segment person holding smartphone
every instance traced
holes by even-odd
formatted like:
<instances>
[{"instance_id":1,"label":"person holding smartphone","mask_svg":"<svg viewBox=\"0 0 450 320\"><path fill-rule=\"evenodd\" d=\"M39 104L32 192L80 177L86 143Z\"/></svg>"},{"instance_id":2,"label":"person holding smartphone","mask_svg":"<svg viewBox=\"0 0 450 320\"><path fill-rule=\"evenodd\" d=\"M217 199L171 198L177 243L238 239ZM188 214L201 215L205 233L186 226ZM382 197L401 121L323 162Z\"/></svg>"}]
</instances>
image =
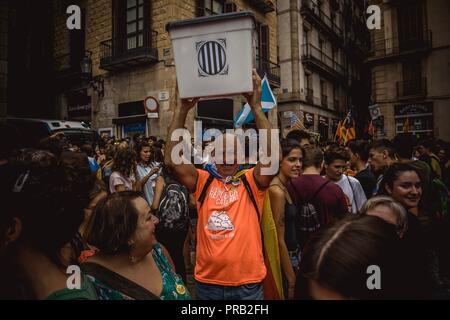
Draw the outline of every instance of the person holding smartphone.
<instances>
[{"instance_id":1,"label":"person holding smartphone","mask_svg":"<svg viewBox=\"0 0 450 320\"><path fill-rule=\"evenodd\" d=\"M142 141L136 145L136 151L138 158L136 170L137 178L139 180L141 180L148 176L148 178L141 188L150 207L152 205L154 196L154 190L157 178L161 168L161 164L153 162L154 153L150 145L146 142Z\"/></svg>"}]
</instances>

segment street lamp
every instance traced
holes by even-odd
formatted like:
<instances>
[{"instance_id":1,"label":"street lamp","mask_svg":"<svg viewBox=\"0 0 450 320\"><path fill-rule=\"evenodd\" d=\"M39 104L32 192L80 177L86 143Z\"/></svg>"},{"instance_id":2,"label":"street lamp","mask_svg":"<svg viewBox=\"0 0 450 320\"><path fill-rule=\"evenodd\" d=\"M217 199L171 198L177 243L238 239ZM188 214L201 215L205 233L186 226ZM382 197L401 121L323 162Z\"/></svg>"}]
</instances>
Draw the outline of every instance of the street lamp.
<instances>
[{"instance_id":1,"label":"street lamp","mask_svg":"<svg viewBox=\"0 0 450 320\"><path fill-rule=\"evenodd\" d=\"M92 77L92 61L91 57L92 53L91 51L86 51L84 58L81 60L80 65L81 70L83 78L89 79L89 86L92 87L95 92L97 92L99 97L104 97L104 81L103 77L99 76Z\"/></svg>"},{"instance_id":2,"label":"street lamp","mask_svg":"<svg viewBox=\"0 0 450 320\"><path fill-rule=\"evenodd\" d=\"M91 53L90 51L86 51L84 58L81 60L80 65L83 78L84 77L88 79L90 79L92 76L92 64Z\"/></svg>"}]
</instances>

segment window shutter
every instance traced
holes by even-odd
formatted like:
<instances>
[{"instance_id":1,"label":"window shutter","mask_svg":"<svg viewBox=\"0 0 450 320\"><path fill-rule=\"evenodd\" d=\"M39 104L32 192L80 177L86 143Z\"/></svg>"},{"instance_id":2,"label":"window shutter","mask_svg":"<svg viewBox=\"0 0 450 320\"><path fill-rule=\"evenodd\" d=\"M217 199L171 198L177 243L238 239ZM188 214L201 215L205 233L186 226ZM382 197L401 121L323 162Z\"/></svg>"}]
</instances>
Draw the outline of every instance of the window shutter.
<instances>
[{"instance_id":1,"label":"window shutter","mask_svg":"<svg viewBox=\"0 0 450 320\"><path fill-rule=\"evenodd\" d=\"M237 7L235 3L229 2L230 3L225 3L224 9L224 13L228 13L235 12L237 11Z\"/></svg>"}]
</instances>

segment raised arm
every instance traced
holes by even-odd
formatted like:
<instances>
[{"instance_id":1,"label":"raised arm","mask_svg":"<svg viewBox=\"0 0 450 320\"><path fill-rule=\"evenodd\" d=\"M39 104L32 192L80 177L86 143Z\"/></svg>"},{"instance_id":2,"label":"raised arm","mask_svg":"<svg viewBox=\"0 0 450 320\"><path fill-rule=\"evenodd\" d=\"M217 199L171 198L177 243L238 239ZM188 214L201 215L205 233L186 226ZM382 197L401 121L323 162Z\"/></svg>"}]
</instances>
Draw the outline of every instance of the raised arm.
<instances>
[{"instance_id":1,"label":"raised arm","mask_svg":"<svg viewBox=\"0 0 450 320\"><path fill-rule=\"evenodd\" d=\"M160 167L156 167L152 169L151 170L151 171L141 179L136 181L134 185L133 186L134 191L142 191L142 190L144 186L148 181L150 177L157 173L160 169Z\"/></svg>"},{"instance_id":2,"label":"raised arm","mask_svg":"<svg viewBox=\"0 0 450 320\"><path fill-rule=\"evenodd\" d=\"M172 141L171 136L176 129L180 129L184 128L185 123L187 115L190 109L194 107L198 100L199 99L182 99L180 105L175 109L175 113L169 131L168 139L166 148L165 153L165 165L174 173L181 183L185 185L190 192L194 192L196 184L198 174L196 169L193 164L174 164L172 157L172 151L175 146L180 141Z\"/></svg>"},{"instance_id":3,"label":"raised arm","mask_svg":"<svg viewBox=\"0 0 450 320\"><path fill-rule=\"evenodd\" d=\"M151 208L152 212L156 212L158 210L160 203L161 198L165 184L164 179L162 176L158 176L156 180L155 190L152 205L151 203Z\"/></svg>"},{"instance_id":4,"label":"raised arm","mask_svg":"<svg viewBox=\"0 0 450 320\"><path fill-rule=\"evenodd\" d=\"M255 70L253 70L253 86L254 90L252 94L244 94L244 96L247 100L250 106L255 119L256 125L258 129L263 129L267 130L267 149L270 156L271 150L271 131L272 127L269 121L266 117L262 109L261 100L262 89L261 84L261 79ZM259 160L254 171L254 177L258 184L260 188L268 188L272 180L276 173L269 175L265 175L261 174L261 168L272 166L270 163L266 164L262 164Z\"/></svg>"}]
</instances>

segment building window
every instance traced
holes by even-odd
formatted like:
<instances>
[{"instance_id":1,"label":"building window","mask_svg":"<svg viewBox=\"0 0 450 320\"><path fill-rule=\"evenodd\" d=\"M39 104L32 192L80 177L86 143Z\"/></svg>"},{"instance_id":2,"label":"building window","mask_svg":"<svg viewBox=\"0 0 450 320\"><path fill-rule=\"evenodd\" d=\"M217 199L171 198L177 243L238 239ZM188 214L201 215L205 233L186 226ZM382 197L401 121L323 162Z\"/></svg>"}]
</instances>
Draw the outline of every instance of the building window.
<instances>
[{"instance_id":1,"label":"building window","mask_svg":"<svg viewBox=\"0 0 450 320\"><path fill-rule=\"evenodd\" d=\"M196 6L197 8L197 16L208 16L220 14L224 13L225 1L223 0L197 0Z\"/></svg>"},{"instance_id":2,"label":"building window","mask_svg":"<svg viewBox=\"0 0 450 320\"><path fill-rule=\"evenodd\" d=\"M413 59L415 60L410 60L402 63L403 79L405 80L414 80L420 78L422 74L421 61L420 59Z\"/></svg>"},{"instance_id":3,"label":"building window","mask_svg":"<svg viewBox=\"0 0 450 320\"><path fill-rule=\"evenodd\" d=\"M127 50L132 49L143 46L143 40L144 18L144 0L127 0L127 12L126 16L127 30Z\"/></svg>"},{"instance_id":4,"label":"building window","mask_svg":"<svg viewBox=\"0 0 450 320\"><path fill-rule=\"evenodd\" d=\"M257 67L264 72L268 73L270 66L270 57L269 34L269 27L258 22L256 24L257 34L256 51Z\"/></svg>"},{"instance_id":5,"label":"building window","mask_svg":"<svg viewBox=\"0 0 450 320\"><path fill-rule=\"evenodd\" d=\"M320 83L321 101L321 103L322 107L327 108L328 106L328 100L327 91L326 82L323 80L321 80Z\"/></svg>"},{"instance_id":6,"label":"building window","mask_svg":"<svg viewBox=\"0 0 450 320\"><path fill-rule=\"evenodd\" d=\"M308 28L304 27L303 38L303 44L309 44L310 32L310 30Z\"/></svg>"},{"instance_id":7,"label":"building window","mask_svg":"<svg viewBox=\"0 0 450 320\"><path fill-rule=\"evenodd\" d=\"M321 61L326 63L326 61L324 53L324 40L319 38L319 48Z\"/></svg>"},{"instance_id":8,"label":"building window","mask_svg":"<svg viewBox=\"0 0 450 320\"><path fill-rule=\"evenodd\" d=\"M407 96L422 93L422 70L421 63L420 59L408 60L410 61L403 62L402 66L403 80L400 84L399 93L402 96Z\"/></svg>"},{"instance_id":9,"label":"building window","mask_svg":"<svg viewBox=\"0 0 450 320\"><path fill-rule=\"evenodd\" d=\"M149 44L150 38L149 28L150 6L149 0L115 0L114 5L114 22L113 26L114 30L115 40L114 46L117 53L142 47Z\"/></svg>"},{"instance_id":10,"label":"building window","mask_svg":"<svg viewBox=\"0 0 450 320\"><path fill-rule=\"evenodd\" d=\"M338 86L335 84L333 84L333 98L334 110L338 111L339 109L339 93Z\"/></svg>"},{"instance_id":11,"label":"building window","mask_svg":"<svg viewBox=\"0 0 450 320\"><path fill-rule=\"evenodd\" d=\"M401 10L398 10L398 30L400 45L401 50L405 50L414 49L416 46L421 44L424 37L423 12L423 4L419 1L408 1L407 5L401 7Z\"/></svg>"},{"instance_id":12,"label":"building window","mask_svg":"<svg viewBox=\"0 0 450 320\"><path fill-rule=\"evenodd\" d=\"M310 73L305 73L306 83L306 101L311 104L313 104L313 86L312 81L313 83L312 74Z\"/></svg>"},{"instance_id":13,"label":"building window","mask_svg":"<svg viewBox=\"0 0 450 320\"><path fill-rule=\"evenodd\" d=\"M329 137L329 118L322 116L319 115L318 120L319 118L318 125L318 129L320 136L320 140L323 141L327 141Z\"/></svg>"}]
</instances>

